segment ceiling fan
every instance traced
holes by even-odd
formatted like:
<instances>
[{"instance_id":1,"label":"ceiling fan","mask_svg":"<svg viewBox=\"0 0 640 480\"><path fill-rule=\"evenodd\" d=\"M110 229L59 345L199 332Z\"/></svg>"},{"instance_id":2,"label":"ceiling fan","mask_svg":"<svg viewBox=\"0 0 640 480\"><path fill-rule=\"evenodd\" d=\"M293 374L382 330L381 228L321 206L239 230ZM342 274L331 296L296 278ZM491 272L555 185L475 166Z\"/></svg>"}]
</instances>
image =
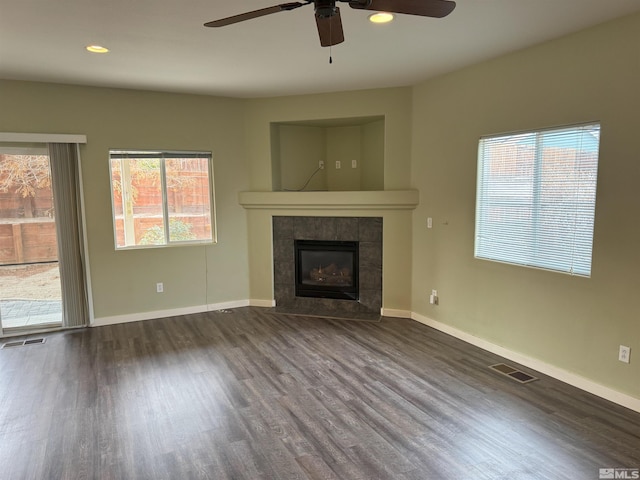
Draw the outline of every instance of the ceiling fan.
<instances>
[{"instance_id":1,"label":"ceiling fan","mask_svg":"<svg viewBox=\"0 0 640 480\"><path fill-rule=\"evenodd\" d=\"M344 36L340 14L340 9L336 5L336 1L348 4L351 8L356 9L416 15L439 18L445 17L452 12L456 5L455 1L445 0L304 0L306 1L285 3L244 13L205 23L205 27L220 27L267 15L284 11L292 10L310 4L314 4L315 15L321 46L326 47L344 42Z\"/></svg>"}]
</instances>

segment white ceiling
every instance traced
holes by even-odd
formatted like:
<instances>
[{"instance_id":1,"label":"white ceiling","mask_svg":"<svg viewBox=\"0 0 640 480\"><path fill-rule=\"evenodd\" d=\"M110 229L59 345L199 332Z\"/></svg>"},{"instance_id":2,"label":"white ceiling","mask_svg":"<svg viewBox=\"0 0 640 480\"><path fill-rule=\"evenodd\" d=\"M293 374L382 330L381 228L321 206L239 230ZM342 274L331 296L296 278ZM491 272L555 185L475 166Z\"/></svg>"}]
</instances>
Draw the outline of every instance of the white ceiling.
<instances>
[{"instance_id":1,"label":"white ceiling","mask_svg":"<svg viewBox=\"0 0 640 480\"><path fill-rule=\"evenodd\" d=\"M456 10L443 20L399 14L389 25L374 25L367 21L368 11L350 9L347 3L339 3L346 42L332 48L333 64L329 64L329 48L320 47L312 5L220 28L204 28L204 22L278 4L287 0L38 0L0 0L0 78L205 94L238 97L260 97L411 85L433 76L544 41L640 10L639 0L458 0ZM90 54L83 49L87 44L100 44L111 48L111 53L104 55Z\"/></svg>"}]
</instances>

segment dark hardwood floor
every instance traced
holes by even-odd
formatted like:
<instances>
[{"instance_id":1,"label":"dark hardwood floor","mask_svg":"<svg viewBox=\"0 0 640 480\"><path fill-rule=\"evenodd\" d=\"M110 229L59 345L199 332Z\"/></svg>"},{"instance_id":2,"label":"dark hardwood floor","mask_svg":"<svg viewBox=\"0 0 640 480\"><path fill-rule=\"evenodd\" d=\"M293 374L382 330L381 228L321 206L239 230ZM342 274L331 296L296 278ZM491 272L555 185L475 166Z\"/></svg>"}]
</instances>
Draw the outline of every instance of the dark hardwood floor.
<instances>
[{"instance_id":1,"label":"dark hardwood floor","mask_svg":"<svg viewBox=\"0 0 640 480\"><path fill-rule=\"evenodd\" d=\"M541 379L523 386L487 367L505 360L410 320L384 319L379 323L334 320L275 314L268 309L240 308L228 313L217 312L49 334L44 344L0 349L0 479L32 479L294 479L493 480L497 479L598 480L600 467L640 468L640 415L524 368Z\"/></svg>"}]
</instances>

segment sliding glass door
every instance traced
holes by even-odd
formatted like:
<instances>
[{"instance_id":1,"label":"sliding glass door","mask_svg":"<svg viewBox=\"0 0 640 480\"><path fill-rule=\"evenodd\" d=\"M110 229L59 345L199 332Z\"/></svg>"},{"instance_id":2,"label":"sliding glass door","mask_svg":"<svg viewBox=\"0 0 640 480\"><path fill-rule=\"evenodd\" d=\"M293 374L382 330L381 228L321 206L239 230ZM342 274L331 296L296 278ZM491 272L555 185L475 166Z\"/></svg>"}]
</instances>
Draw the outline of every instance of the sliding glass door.
<instances>
[{"instance_id":1,"label":"sliding glass door","mask_svg":"<svg viewBox=\"0 0 640 480\"><path fill-rule=\"evenodd\" d=\"M3 333L7 333L62 326L62 299L58 253L58 243L49 154L46 144L0 144L0 325Z\"/></svg>"}]
</instances>

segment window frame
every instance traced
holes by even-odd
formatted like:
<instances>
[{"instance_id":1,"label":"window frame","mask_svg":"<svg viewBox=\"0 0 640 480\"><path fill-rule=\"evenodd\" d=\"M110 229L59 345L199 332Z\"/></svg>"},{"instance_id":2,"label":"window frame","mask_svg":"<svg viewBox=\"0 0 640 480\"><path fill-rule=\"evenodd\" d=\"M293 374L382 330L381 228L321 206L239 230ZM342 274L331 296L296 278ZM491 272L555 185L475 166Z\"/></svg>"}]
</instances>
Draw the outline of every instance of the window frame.
<instances>
[{"instance_id":1,"label":"window frame","mask_svg":"<svg viewBox=\"0 0 640 480\"><path fill-rule=\"evenodd\" d=\"M600 159L600 146L602 126L600 120L582 123L482 136L478 141L474 244L474 258L476 259L567 274L589 279L592 275L594 234L595 230L598 174ZM490 179L486 178L486 164L492 160L484 160L485 142L493 140L512 140L517 136L533 135L535 148L533 155L534 159L531 172L528 176L531 182L531 200L529 204L531 217L526 226L532 231L527 239L529 248L536 252L544 251L546 255L526 254L527 261L522 260L517 255L507 259L498 255L490 256L491 247L480 247L482 234L491 231L491 222L487 221L481 229L484 220L491 214L488 210L492 204L484 199L484 190L490 188ZM565 139L573 135L586 135L579 130L586 130L591 129L597 132L595 149L584 148L576 151L576 156L595 151L595 164L586 171L593 174L593 183L583 182L593 188L593 197L589 205L589 231L588 241L581 243L576 241L579 233L579 222L572 226L571 234L573 238L569 243L559 239L547 249L537 241L537 237L543 233L539 217L548 205L564 205L564 202L552 203L544 202L540 193L541 185L550 180L559 178L559 175L546 176L540 172L544 165L544 135L557 133L559 139L562 131L567 131ZM567 262L568 268L562 268L559 260L555 266L549 265L557 262L552 260L562 246L567 246L571 251L571 259ZM580 263L574 261L579 246L588 246L588 269L578 268ZM573 210L569 207L562 212L567 213L573 212L577 220L579 213L585 215L581 207L586 204L573 200ZM580 180L567 185L565 192L570 192L569 188L584 185ZM510 160L517 160L520 156L512 156ZM576 173L580 172L579 168L575 168L571 171ZM525 239L525 235L512 238ZM493 251L497 250L494 240ZM517 202L507 206L515 207ZM507 234L501 238L509 238ZM516 178L514 173L511 177Z\"/></svg>"},{"instance_id":2,"label":"window frame","mask_svg":"<svg viewBox=\"0 0 640 480\"><path fill-rule=\"evenodd\" d=\"M209 245L217 243L217 230L215 200L215 188L213 162L213 153L202 151L176 150L158 150L111 148L109 154L108 167L109 171L112 219L113 224L114 246L116 251L143 249L168 248L186 246ZM116 204L114 196L114 183L112 161L118 158L122 160L127 159L160 159L160 186L162 209L162 223L166 242L162 244L141 244L118 246L118 232L117 227ZM206 239L184 240L170 240L170 222L166 167L166 160L182 158L206 159L207 163L209 211L211 233L211 237ZM125 208L123 204L123 221L125 216Z\"/></svg>"}]
</instances>

